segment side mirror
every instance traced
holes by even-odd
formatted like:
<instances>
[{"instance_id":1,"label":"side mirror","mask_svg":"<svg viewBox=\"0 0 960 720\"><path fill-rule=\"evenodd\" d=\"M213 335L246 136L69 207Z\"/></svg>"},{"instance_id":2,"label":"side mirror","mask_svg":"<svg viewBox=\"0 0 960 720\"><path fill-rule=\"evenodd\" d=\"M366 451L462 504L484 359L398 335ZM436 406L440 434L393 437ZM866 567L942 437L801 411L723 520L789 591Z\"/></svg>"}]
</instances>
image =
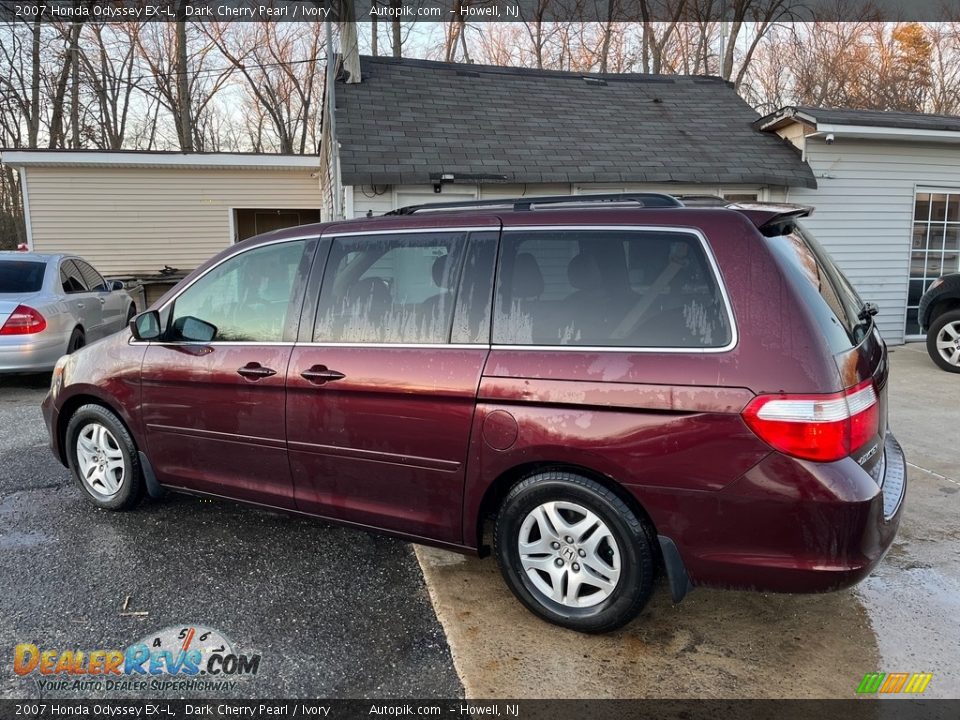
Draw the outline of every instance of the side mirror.
<instances>
[{"instance_id":1,"label":"side mirror","mask_svg":"<svg viewBox=\"0 0 960 720\"><path fill-rule=\"evenodd\" d=\"M135 339L142 341L151 341L159 339L161 332L161 328L159 314L157 311L146 311L134 317L130 323L130 329Z\"/></svg>"},{"instance_id":2,"label":"side mirror","mask_svg":"<svg viewBox=\"0 0 960 720\"><path fill-rule=\"evenodd\" d=\"M125 282L118 280L108 281L107 286L108 286L108 290L112 292L125 290Z\"/></svg>"}]
</instances>

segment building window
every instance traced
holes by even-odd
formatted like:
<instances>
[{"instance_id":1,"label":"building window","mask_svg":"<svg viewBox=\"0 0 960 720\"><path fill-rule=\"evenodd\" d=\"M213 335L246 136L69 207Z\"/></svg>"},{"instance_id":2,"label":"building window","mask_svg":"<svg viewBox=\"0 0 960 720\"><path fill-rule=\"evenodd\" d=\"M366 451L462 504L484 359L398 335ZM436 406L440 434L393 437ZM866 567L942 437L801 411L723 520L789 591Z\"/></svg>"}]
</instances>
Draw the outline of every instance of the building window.
<instances>
[{"instance_id":1,"label":"building window","mask_svg":"<svg viewBox=\"0 0 960 720\"><path fill-rule=\"evenodd\" d=\"M910 336L921 335L918 319L918 307L920 299L932 281L944 274L958 271L960 264L958 257L960 253L960 191L947 193L934 193L924 192L916 194L914 222L912 232L911 254L905 335Z\"/></svg>"}]
</instances>

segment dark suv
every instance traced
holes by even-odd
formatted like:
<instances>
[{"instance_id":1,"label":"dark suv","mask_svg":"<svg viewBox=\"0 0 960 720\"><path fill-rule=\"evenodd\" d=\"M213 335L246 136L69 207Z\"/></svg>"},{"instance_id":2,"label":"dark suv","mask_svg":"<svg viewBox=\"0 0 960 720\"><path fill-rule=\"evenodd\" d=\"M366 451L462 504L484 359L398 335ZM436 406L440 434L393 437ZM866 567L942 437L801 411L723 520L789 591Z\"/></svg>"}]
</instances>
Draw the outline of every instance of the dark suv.
<instances>
[{"instance_id":1,"label":"dark suv","mask_svg":"<svg viewBox=\"0 0 960 720\"><path fill-rule=\"evenodd\" d=\"M943 276L932 282L920 300L918 311L918 317L921 328L927 333L926 342L928 353L933 361L941 368L949 372L960 373L960 272Z\"/></svg>"},{"instance_id":2,"label":"dark suv","mask_svg":"<svg viewBox=\"0 0 960 720\"><path fill-rule=\"evenodd\" d=\"M231 247L192 273L121 333L59 360L44 410L54 451L96 506L117 510L132 508L143 494L172 490L233 498L469 553L485 553L489 535L508 586L529 609L552 622L589 633L614 629L634 617L647 601L659 574L664 572L675 602L696 585L813 593L851 586L869 573L893 541L905 488L904 457L887 425L887 351L866 306L823 250L796 223L809 210L793 207L686 208L669 195L546 198L407 208L385 217L307 226L263 235Z\"/></svg>"}]
</instances>

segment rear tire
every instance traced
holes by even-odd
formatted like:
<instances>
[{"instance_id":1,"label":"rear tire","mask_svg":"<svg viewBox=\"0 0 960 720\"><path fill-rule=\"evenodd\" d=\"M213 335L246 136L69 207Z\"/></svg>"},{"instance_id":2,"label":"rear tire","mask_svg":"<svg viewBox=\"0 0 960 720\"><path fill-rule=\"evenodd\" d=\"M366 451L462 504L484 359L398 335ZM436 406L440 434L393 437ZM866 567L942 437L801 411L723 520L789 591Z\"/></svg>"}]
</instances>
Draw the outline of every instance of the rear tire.
<instances>
[{"instance_id":1,"label":"rear tire","mask_svg":"<svg viewBox=\"0 0 960 720\"><path fill-rule=\"evenodd\" d=\"M584 633L601 633L611 631L631 621L649 601L655 582L655 553L650 540L655 534L618 496L599 483L571 472L556 470L531 475L514 486L503 501L497 517L494 534L495 551L504 579L517 598L531 611L549 622Z\"/></svg>"},{"instance_id":2,"label":"rear tire","mask_svg":"<svg viewBox=\"0 0 960 720\"><path fill-rule=\"evenodd\" d=\"M928 332L926 342L928 353L936 365L949 372L960 373L960 310L953 310L941 314L932 323Z\"/></svg>"},{"instance_id":3,"label":"rear tire","mask_svg":"<svg viewBox=\"0 0 960 720\"><path fill-rule=\"evenodd\" d=\"M66 443L68 464L75 480L90 501L97 507L115 511L132 509L141 499L145 486L143 474L136 447L130 434L114 413L99 405L89 404L80 407L70 418L66 431Z\"/></svg>"},{"instance_id":4,"label":"rear tire","mask_svg":"<svg viewBox=\"0 0 960 720\"><path fill-rule=\"evenodd\" d=\"M71 354L85 345L85 336L83 331L79 328L75 328L72 333L68 342L67 350L66 354Z\"/></svg>"}]
</instances>

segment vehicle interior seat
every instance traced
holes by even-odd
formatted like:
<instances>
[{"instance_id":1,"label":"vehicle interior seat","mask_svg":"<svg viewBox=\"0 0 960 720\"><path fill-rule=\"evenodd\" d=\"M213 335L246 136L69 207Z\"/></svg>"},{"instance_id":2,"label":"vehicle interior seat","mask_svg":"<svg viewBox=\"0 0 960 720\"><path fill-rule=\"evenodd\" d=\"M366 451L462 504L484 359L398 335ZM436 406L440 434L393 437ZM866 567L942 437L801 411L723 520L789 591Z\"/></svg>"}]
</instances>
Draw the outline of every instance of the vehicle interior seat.
<instances>
[{"instance_id":1,"label":"vehicle interior seat","mask_svg":"<svg viewBox=\"0 0 960 720\"><path fill-rule=\"evenodd\" d=\"M536 258L530 253L522 252L515 255L512 271L509 299L513 306L513 311L509 311L508 315L526 326L521 328L512 328L510 334L514 337L527 337L536 342L548 343L555 342L555 338L551 338L547 328L543 327L543 317L539 310L539 300L545 289L544 277Z\"/></svg>"}]
</instances>

